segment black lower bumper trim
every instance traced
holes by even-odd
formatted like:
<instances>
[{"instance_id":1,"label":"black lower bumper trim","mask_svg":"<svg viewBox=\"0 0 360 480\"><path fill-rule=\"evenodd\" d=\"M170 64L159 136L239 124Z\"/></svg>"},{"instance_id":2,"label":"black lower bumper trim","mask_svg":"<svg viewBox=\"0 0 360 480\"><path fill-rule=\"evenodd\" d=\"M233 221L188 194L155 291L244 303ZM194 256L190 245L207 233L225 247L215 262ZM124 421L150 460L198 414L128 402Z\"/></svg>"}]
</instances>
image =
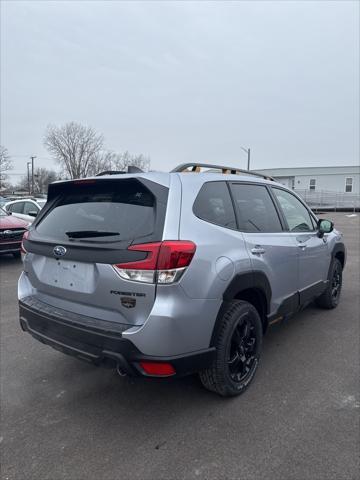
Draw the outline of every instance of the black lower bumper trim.
<instances>
[{"instance_id":1,"label":"black lower bumper trim","mask_svg":"<svg viewBox=\"0 0 360 480\"><path fill-rule=\"evenodd\" d=\"M177 375L183 376L197 372L209 366L214 358L215 347L197 352L179 356L160 357L148 356L139 351L131 341L122 337L122 332L131 326L116 326L116 328L109 328L109 323L80 315L54 308L32 297L28 297L19 302L20 314L20 323L23 330L31 334L35 339L64 353L95 364L112 368L117 367L122 371L130 375L146 375L139 366L140 361L166 362L171 363L175 369Z\"/></svg>"}]
</instances>

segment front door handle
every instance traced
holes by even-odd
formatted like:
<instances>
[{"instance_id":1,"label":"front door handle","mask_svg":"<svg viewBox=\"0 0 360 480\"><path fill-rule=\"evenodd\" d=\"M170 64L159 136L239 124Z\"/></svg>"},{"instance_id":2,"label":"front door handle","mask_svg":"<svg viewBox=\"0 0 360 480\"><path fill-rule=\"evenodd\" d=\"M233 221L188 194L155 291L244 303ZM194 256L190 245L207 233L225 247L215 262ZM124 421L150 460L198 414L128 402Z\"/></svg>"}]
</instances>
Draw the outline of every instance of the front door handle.
<instances>
[{"instance_id":1,"label":"front door handle","mask_svg":"<svg viewBox=\"0 0 360 480\"><path fill-rule=\"evenodd\" d=\"M255 247L251 249L251 253L256 255L257 254L263 254L265 253L265 249L263 247L256 245Z\"/></svg>"},{"instance_id":2,"label":"front door handle","mask_svg":"<svg viewBox=\"0 0 360 480\"><path fill-rule=\"evenodd\" d=\"M303 250L305 250L307 246L307 245L303 243L299 243L298 246L300 248Z\"/></svg>"}]
</instances>

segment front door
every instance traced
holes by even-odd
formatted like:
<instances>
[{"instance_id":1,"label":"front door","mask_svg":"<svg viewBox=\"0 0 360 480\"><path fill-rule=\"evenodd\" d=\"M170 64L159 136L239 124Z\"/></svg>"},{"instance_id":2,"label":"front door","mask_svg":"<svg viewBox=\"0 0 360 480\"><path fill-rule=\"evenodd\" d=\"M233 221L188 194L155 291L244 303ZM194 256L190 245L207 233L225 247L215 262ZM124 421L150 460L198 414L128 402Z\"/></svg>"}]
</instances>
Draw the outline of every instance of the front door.
<instances>
[{"instance_id":1,"label":"front door","mask_svg":"<svg viewBox=\"0 0 360 480\"><path fill-rule=\"evenodd\" d=\"M326 284L329 264L330 264L330 254L325 235L322 239L318 235L315 221L306 206L293 194L285 190L273 187L272 189L283 213L286 220L289 232L293 238L297 246L298 254L298 270L299 274L298 283L298 288L300 295L300 304L304 304L322 292Z\"/></svg>"}]
</instances>

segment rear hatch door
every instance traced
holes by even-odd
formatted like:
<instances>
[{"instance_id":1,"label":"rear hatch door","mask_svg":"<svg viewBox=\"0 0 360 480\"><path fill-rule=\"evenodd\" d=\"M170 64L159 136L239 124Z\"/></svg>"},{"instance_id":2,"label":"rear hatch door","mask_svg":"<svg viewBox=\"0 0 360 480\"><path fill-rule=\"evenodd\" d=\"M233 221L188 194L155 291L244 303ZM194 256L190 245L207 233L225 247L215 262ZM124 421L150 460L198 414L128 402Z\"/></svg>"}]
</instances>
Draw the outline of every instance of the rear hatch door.
<instances>
[{"instance_id":1,"label":"rear hatch door","mask_svg":"<svg viewBox=\"0 0 360 480\"><path fill-rule=\"evenodd\" d=\"M144 259L148 255L144 252L128 250L129 245L161 241L165 216L168 191L168 187L144 178L112 177L55 183L50 186L47 205L40 213L24 243L27 253L25 260L25 270L40 300L63 309L105 320L134 325L141 325L150 313L156 294L156 285L152 283L142 283L125 280L118 275L112 265Z\"/></svg>"}]
</instances>

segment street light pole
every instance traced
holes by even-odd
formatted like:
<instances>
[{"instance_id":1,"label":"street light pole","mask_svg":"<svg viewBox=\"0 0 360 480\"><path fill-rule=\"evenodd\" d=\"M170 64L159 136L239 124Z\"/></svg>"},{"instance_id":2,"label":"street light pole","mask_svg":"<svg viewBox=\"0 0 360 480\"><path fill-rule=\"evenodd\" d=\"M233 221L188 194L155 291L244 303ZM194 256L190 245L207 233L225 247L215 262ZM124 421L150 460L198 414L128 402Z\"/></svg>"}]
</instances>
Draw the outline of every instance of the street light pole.
<instances>
[{"instance_id":1,"label":"street light pole","mask_svg":"<svg viewBox=\"0 0 360 480\"><path fill-rule=\"evenodd\" d=\"M247 170L250 170L250 152L251 154L250 148L246 148L242 147L240 148L247 153Z\"/></svg>"},{"instance_id":2,"label":"street light pole","mask_svg":"<svg viewBox=\"0 0 360 480\"><path fill-rule=\"evenodd\" d=\"M34 195L34 160L36 157L37 156L32 156L30 157L31 159L32 174L31 183L31 194Z\"/></svg>"},{"instance_id":3,"label":"street light pole","mask_svg":"<svg viewBox=\"0 0 360 480\"><path fill-rule=\"evenodd\" d=\"M29 195L31 194L30 185L30 172L29 167L31 163L32 162L27 162L27 173L28 187Z\"/></svg>"}]
</instances>

